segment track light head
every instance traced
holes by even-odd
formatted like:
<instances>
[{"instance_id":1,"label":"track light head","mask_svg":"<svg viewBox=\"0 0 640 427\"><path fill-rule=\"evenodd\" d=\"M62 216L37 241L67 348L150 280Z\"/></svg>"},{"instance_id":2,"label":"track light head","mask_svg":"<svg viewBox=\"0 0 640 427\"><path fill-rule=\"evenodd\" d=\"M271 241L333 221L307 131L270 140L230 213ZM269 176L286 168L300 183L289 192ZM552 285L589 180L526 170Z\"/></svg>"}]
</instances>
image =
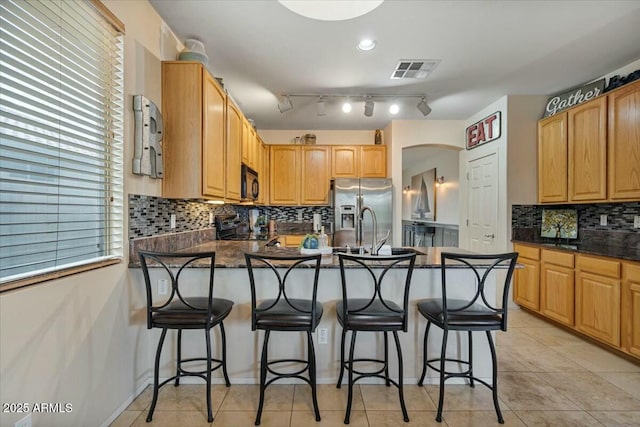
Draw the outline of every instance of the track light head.
<instances>
[{"instance_id":1,"label":"track light head","mask_svg":"<svg viewBox=\"0 0 640 427\"><path fill-rule=\"evenodd\" d=\"M418 110L425 116L429 115L432 110L431 109L428 105L424 96L417 105Z\"/></svg>"},{"instance_id":2,"label":"track light head","mask_svg":"<svg viewBox=\"0 0 640 427\"><path fill-rule=\"evenodd\" d=\"M292 109L293 105L289 96L287 95L286 94L278 105L278 110L279 108L280 113L284 113Z\"/></svg>"},{"instance_id":3,"label":"track light head","mask_svg":"<svg viewBox=\"0 0 640 427\"><path fill-rule=\"evenodd\" d=\"M370 97L367 97L367 99L365 102L364 110L364 114L366 117L370 117L373 115L374 105L374 101L371 100Z\"/></svg>"}]
</instances>

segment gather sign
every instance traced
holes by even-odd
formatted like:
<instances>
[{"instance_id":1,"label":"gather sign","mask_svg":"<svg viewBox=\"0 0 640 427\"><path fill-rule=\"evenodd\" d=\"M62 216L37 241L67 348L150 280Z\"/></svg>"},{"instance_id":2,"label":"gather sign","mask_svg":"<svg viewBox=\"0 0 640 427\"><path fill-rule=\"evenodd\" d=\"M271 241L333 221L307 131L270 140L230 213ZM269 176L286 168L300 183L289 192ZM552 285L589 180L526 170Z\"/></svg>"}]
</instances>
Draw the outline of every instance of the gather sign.
<instances>
[{"instance_id":1,"label":"gather sign","mask_svg":"<svg viewBox=\"0 0 640 427\"><path fill-rule=\"evenodd\" d=\"M568 92L549 98L545 108L543 118L549 117L554 115L573 106L577 105L590 100L598 96L603 93L605 84L605 78L599 80Z\"/></svg>"}]
</instances>

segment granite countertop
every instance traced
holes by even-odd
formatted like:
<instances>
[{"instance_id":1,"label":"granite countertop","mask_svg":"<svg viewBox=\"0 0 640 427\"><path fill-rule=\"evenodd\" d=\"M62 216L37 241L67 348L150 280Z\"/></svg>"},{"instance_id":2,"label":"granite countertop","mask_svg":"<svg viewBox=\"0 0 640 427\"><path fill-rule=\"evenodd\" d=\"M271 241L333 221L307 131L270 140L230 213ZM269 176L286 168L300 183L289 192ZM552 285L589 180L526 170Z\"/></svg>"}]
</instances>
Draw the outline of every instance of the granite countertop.
<instances>
[{"instance_id":1,"label":"granite countertop","mask_svg":"<svg viewBox=\"0 0 640 427\"><path fill-rule=\"evenodd\" d=\"M188 247L185 247L175 252L195 252L216 251L216 268L246 268L244 253L262 253L269 254L290 255L299 254L298 250L294 248L287 248L265 247L265 241L223 241L214 240ZM422 247L418 248L409 248L418 252L416 259L415 268L440 268L440 256L441 252L451 252L465 254L471 254L472 252L457 248L451 247ZM337 255L330 255L323 257L322 268L339 268L339 261ZM139 268L140 264L137 256L131 256L129 266L131 268ZM207 263L203 262L200 266L204 267ZM194 267L199 266L195 262Z\"/></svg>"},{"instance_id":2,"label":"granite countertop","mask_svg":"<svg viewBox=\"0 0 640 427\"><path fill-rule=\"evenodd\" d=\"M554 242L539 240L525 240L513 239L512 242L537 246L544 248L553 249L591 255L595 255L634 261L640 261L640 247L627 246L627 247L603 244L602 242Z\"/></svg>"}]
</instances>

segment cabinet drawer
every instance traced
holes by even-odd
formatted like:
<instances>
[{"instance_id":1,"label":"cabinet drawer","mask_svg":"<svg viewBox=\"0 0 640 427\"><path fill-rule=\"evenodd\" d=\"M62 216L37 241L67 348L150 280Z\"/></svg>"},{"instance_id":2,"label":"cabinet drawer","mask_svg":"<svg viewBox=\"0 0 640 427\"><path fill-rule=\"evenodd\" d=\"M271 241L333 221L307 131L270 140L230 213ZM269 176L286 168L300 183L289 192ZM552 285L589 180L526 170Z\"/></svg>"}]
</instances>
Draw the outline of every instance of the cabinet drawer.
<instances>
[{"instance_id":1,"label":"cabinet drawer","mask_svg":"<svg viewBox=\"0 0 640 427\"><path fill-rule=\"evenodd\" d=\"M540 248L516 244L514 250L519 253L519 257L524 258L535 260L540 260Z\"/></svg>"},{"instance_id":2,"label":"cabinet drawer","mask_svg":"<svg viewBox=\"0 0 640 427\"><path fill-rule=\"evenodd\" d=\"M625 280L629 280L628 281L640 283L640 264L635 264L625 263L624 268L625 274L624 272L625 278Z\"/></svg>"},{"instance_id":3,"label":"cabinet drawer","mask_svg":"<svg viewBox=\"0 0 640 427\"><path fill-rule=\"evenodd\" d=\"M574 268L574 255L570 253L558 251L543 249L541 255L541 260L547 263L552 264L558 265L570 268Z\"/></svg>"},{"instance_id":4,"label":"cabinet drawer","mask_svg":"<svg viewBox=\"0 0 640 427\"><path fill-rule=\"evenodd\" d=\"M582 255L578 255L577 258L576 265L577 269L584 272L588 272L608 277L617 278L621 278L621 272L620 263L616 261Z\"/></svg>"}]
</instances>

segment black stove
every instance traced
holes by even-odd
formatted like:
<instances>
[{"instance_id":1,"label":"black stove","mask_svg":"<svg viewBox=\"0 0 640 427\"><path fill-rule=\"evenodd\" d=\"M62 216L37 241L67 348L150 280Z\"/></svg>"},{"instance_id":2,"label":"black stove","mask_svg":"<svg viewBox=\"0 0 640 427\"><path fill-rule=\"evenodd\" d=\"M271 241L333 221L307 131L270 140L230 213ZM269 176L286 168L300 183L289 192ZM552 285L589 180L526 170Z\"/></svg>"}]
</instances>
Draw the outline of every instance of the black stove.
<instances>
[{"instance_id":1,"label":"black stove","mask_svg":"<svg viewBox=\"0 0 640 427\"><path fill-rule=\"evenodd\" d=\"M248 228L245 223L241 223L235 215L223 215L215 217L216 234L218 240L232 240L236 241L253 240L268 240L268 233L248 233L244 231Z\"/></svg>"}]
</instances>

